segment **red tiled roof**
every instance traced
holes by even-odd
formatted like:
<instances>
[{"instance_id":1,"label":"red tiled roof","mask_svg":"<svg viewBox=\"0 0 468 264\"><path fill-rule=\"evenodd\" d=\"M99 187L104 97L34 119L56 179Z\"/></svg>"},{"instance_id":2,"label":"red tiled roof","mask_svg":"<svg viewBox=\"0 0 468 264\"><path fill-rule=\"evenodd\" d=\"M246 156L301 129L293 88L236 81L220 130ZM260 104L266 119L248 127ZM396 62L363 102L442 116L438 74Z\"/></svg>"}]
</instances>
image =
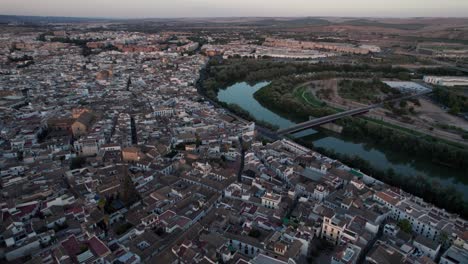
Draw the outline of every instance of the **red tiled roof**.
<instances>
[{"instance_id":1,"label":"red tiled roof","mask_svg":"<svg viewBox=\"0 0 468 264\"><path fill-rule=\"evenodd\" d=\"M106 255L110 253L110 251L108 247L99 239L95 236L93 236L88 242L90 250L96 255L101 257Z\"/></svg>"},{"instance_id":2,"label":"red tiled roof","mask_svg":"<svg viewBox=\"0 0 468 264\"><path fill-rule=\"evenodd\" d=\"M464 240L468 240L468 231L464 231L461 238Z\"/></svg>"},{"instance_id":3,"label":"red tiled roof","mask_svg":"<svg viewBox=\"0 0 468 264\"><path fill-rule=\"evenodd\" d=\"M25 215L30 214L38 207L38 203L34 203L36 204L26 205L28 206L17 207L17 209L21 212L17 214L15 214L15 217L21 217Z\"/></svg>"},{"instance_id":4,"label":"red tiled roof","mask_svg":"<svg viewBox=\"0 0 468 264\"><path fill-rule=\"evenodd\" d=\"M249 214L253 214L257 211L258 207L256 206L252 206L248 212Z\"/></svg>"},{"instance_id":5,"label":"red tiled roof","mask_svg":"<svg viewBox=\"0 0 468 264\"><path fill-rule=\"evenodd\" d=\"M396 205L398 203L398 199L395 197L390 196L388 193L381 191L383 192L377 192L376 195L383 200L393 205Z\"/></svg>"},{"instance_id":6,"label":"red tiled roof","mask_svg":"<svg viewBox=\"0 0 468 264\"><path fill-rule=\"evenodd\" d=\"M167 222L167 220L168 220L175 216L176 214L175 212L168 210L166 211L160 215L159 216L160 221L164 221Z\"/></svg>"},{"instance_id":7,"label":"red tiled roof","mask_svg":"<svg viewBox=\"0 0 468 264\"><path fill-rule=\"evenodd\" d=\"M67 252L69 256L73 256L77 255L80 251L80 246L79 242L74 235L71 236L67 238L69 239L64 240L61 244Z\"/></svg>"},{"instance_id":8,"label":"red tiled roof","mask_svg":"<svg viewBox=\"0 0 468 264\"><path fill-rule=\"evenodd\" d=\"M84 212L84 209L81 207L75 207L68 209L65 214L71 214L76 215Z\"/></svg>"},{"instance_id":9,"label":"red tiled roof","mask_svg":"<svg viewBox=\"0 0 468 264\"><path fill-rule=\"evenodd\" d=\"M184 217L180 217L176 222L177 225L182 228L186 226L191 220L188 218Z\"/></svg>"}]
</instances>

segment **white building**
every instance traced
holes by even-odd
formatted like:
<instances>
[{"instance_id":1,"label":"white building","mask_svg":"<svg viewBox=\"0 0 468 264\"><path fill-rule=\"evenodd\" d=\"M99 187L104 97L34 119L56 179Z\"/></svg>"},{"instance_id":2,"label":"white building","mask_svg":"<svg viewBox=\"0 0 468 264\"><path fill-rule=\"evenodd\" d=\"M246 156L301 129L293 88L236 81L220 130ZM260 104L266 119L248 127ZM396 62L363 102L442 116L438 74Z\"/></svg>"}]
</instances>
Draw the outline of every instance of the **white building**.
<instances>
[{"instance_id":1,"label":"white building","mask_svg":"<svg viewBox=\"0 0 468 264\"><path fill-rule=\"evenodd\" d=\"M91 156L96 155L99 151L99 143L97 139L95 138L88 138L84 139L80 139L74 142L74 147L78 154L82 156Z\"/></svg>"},{"instance_id":2,"label":"white building","mask_svg":"<svg viewBox=\"0 0 468 264\"><path fill-rule=\"evenodd\" d=\"M357 246L352 244L348 244L346 247L341 250L337 251L337 253L333 255L331 260L331 264L353 264L357 262L359 255L361 251L361 248Z\"/></svg>"},{"instance_id":3,"label":"white building","mask_svg":"<svg viewBox=\"0 0 468 264\"><path fill-rule=\"evenodd\" d=\"M451 246L441 257L439 264L455 264L468 263L468 250L464 248L462 248L455 246Z\"/></svg>"},{"instance_id":4,"label":"white building","mask_svg":"<svg viewBox=\"0 0 468 264\"><path fill-rule=\"evenodd\" d=\"M324 186L319 184L319 185L316 186L313 193L313 197L314 199L319 201L323 201L324 198L328 196L329 192L328 188L327 188Z\"/></svg>"},{"instance_id":5,"label":"white building","mask_svg":"<svg viewBox=\"0 0 468 264\"><path fill-rule=\"evenodd\" d=\"M160 117L161 116L171 116L175 114L175 110L172 108L166 108L162 107L164 108L155 109L154 113L153 111L154 116Z\"/></svg>"},{"instance_id":6,"label":"white building","mask_svg":"<svg viewBox=\"0 0 468 264\"><path fill-rule=\"evenodd\" d=\"M452 87L455 86L468 86L468 77L450 76L424 76L423 81L424 79L424 82L436 85Z\"/></svg>"},{"instance_id":7,"label":"white building","mask_svg":"<svg viewBox=\"0 0 468 264\"><path fill-rule=\"evenodd\" d=\"M276 209L278 208L281 201L281 195L279 195L272 193L267 192L261 199L262 201L262 205L268 208Z\"/></svg>"},{"instance_id":8,"label":"white building","mask_svg":"<svg viewBox=\"0 0 468 264\"><path fill-rule=\"evenodd\" d=\"M427 91L431 90L430 89L422 85L415 82L407 81L385 81L383 82L392 88L393 88L405 93L419 93Z\"/></svg>"},{"instance_id":9,"label":"white building","mask_svg":"<svg viewBox=\"0 0 468 264\"><path fill-rule=\"evenodd\" d=\"M441 246L440 244L427 238L423 236L419 235L420 236L417 236L413 242L413 245L417 248L420 253L432 259L432 260L436 260L435 259L440 250Z\"/></svg>"},{"instance_id":10,"label":"white building","mask_svg":"<svg viewBox=\"0 0 468 264\"><path fill-rule=\"evenodd\" d=\"M281 142L282 146L286 149L297 154L302 155L307 154L311 152L311 150L296 143L290 140L284 139L282 139Z\"/></svg>"},{"instance_id":11,"label":"white building","mask_svg":"<svg viewBox=\"0 0 468 264\"><path fill-rule=\"evenodd\" d=\"M322 226L322 230L321 237L333 243L334 244L338 244L338 243L341 239L343 233L347 226L347 222L344 218L343 216L334 214L334 213L330 208L330 212L326 213L323 218Z\"/></svg>"},{"instance_id":12,"label":"white building","mask_svg":"<svg viewBox=\"0 0 468 264\"><path fill-rule=\"evenodd\" d=\"M381 191L374 194L374 199L389 209L390 209L389 217L393 218L394 220L399 221L404 219L410 222L412 226L412 231L425 237L431 240L440 242L442 233L446 233L450 239L449 244L453 243L457 236L457 232L461 231L461 228L466 225L466 220L461 219L456 215L450 214L443 210L426 203L421 198L415 197L405 197L388 190L386 191Z\"/></svg>"}]
</instances>

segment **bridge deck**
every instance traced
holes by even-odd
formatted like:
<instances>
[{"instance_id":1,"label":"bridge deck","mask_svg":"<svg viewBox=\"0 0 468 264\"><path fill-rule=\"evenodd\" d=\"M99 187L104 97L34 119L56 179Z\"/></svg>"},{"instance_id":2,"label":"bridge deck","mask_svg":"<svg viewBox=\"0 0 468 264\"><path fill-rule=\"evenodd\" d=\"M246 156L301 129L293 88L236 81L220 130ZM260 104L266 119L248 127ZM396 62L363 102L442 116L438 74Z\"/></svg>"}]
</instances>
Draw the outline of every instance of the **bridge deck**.
<instances>
[{"instance_id":1,"label":"bridge deck","mask_svg":"<svg viewBox=\"0 0 468 264\"><path fill-rule=\"evenodd\" d=\"M300 123L290 127L278 130L277 133L281 135L298 132L316 126L331 122L344 117L356 115L366 113L372 109L380 107L384 105L384 103L390 103L413 98L428 94L432 92L432 90L428 90L417 94L409 95L394 99L388 100L387 101L375 104L365 107L353 109L322 117Z\"/></svg>"},{"instance_id":2,"label":"bridge deck","mask_svg":"<svg viewBox=\"0 0 468 264\"><path fill-rule=\"evenodd\" d=\"M344 117L349 116L360 114L367 112L373 108L367 107L363 108L354 109L350 110L319 118L318 118L301 123L298 124L285 129L281 129L276 132L279 134L287 134L296 132L319 125L331 122Z\"/></svg>"}]
</instances>

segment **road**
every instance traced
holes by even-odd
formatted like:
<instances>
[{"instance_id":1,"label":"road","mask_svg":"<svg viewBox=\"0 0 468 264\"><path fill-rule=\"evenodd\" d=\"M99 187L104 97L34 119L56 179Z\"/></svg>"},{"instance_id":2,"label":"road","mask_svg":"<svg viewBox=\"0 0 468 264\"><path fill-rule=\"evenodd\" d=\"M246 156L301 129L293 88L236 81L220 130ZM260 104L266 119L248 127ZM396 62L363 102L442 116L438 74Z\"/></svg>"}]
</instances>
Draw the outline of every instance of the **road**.
<instances>
[{"instance_id":1,"label":"road","mask_svg":"<svg viewBox=\"0 0 468 264\"><path fill-rule=\"evenodd\" d=\"M365 263L365 258L372 248L377 241L382 237L383 233L384 226L386 222L385 220L383 223L379 225L379 228L377 233L375 237L365 246L361 252L357 261L358 264L362 264Z\"/></svg>"},{"instance_id":2,"label":"road","mask_svg":"<svg viewBox=\"0 0 468 264\"><path fill-rule=\"evenodd\" d=\"M412 52L398 52L397 54L407 55L409 56L422 57L436 64L443 66L466 73L468 73L468 68L460 67L456 65L453 64L455 63L441 61L433 58L434 57L430 55L426 55Z\"/></svg>"},{"instance_id":3,"label":"road","mask_svg":"<svg viewBox=\"0 0 468 264\"><path fill-rule=\"evenodd\" d=\"M239 141L239 146L241 154L241 162L239 168L237 178L238 176L238 181L239 183L242 182L242 174L244 167L245 154L245 150L243 144L243 140L242 136L240 136L238 137Z\"/></svg>"},{"instance_id":4,"label":"road","mask_svg":"<svg viewBox=\"0 0 468 264\"><path fill-rule=\"evenodd\" d=\"M372 106L368 106L368 107L359 108L346 111L318 118L297 124L288 128L278 130L277 133L281 135L293 133L297 132L317 126L334 121L340 119L344 117L356 115L366 113L370 110L374 108L376 108Z\"/></svg>"}]
</instances>

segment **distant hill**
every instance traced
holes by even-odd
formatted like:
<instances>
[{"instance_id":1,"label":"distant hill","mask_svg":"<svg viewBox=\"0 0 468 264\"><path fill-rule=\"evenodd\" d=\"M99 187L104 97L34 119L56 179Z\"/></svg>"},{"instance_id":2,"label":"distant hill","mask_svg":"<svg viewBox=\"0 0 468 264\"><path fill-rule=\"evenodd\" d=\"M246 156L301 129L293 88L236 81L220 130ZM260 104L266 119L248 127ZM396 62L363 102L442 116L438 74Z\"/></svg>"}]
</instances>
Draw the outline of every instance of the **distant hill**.
<instances>
[{"instance_id":1,"label":"distant hill","mask_svg":"<svg viewBox=\"0 0 468 264\"><path fill-rule=\"evenodd\" d=\"M338 23L342 25L361 26L370 26L377 27L390 28L404 30L417 30L426 27L426 25L425 24L417 23L385 23L371 20L367 19L354 19L356 20L351 20L344 22Z\"/></svg>"},{"instance_id":2,"label":"distant hill","mask_svg":"<svg viewBox=\"0 0 468 264\"><path fill-rule=\"evenodd\" d=\"M45 16L24 16L4 15L0 15L0 24L7 24L11 23L20 24L36 24L59 23L79 23L98 22L102 22L107 21L110 19L96 18L91 18L69 17L59 17L51 16L53 17Z\"/></svg>"},{"instance_id":3,"label":"distant hill","mask_svg":"<svg viewBox=\"0 0 468 264\"><path fill-rule=\"evenodd\" d=\"M277 19L273 18L256 21L254 24L261 25L269 26L273 25L284 26L324 26L332 24L327 20L319 18L307 17L308 18L287 19Z\"/></svg>"}]
</instances>

